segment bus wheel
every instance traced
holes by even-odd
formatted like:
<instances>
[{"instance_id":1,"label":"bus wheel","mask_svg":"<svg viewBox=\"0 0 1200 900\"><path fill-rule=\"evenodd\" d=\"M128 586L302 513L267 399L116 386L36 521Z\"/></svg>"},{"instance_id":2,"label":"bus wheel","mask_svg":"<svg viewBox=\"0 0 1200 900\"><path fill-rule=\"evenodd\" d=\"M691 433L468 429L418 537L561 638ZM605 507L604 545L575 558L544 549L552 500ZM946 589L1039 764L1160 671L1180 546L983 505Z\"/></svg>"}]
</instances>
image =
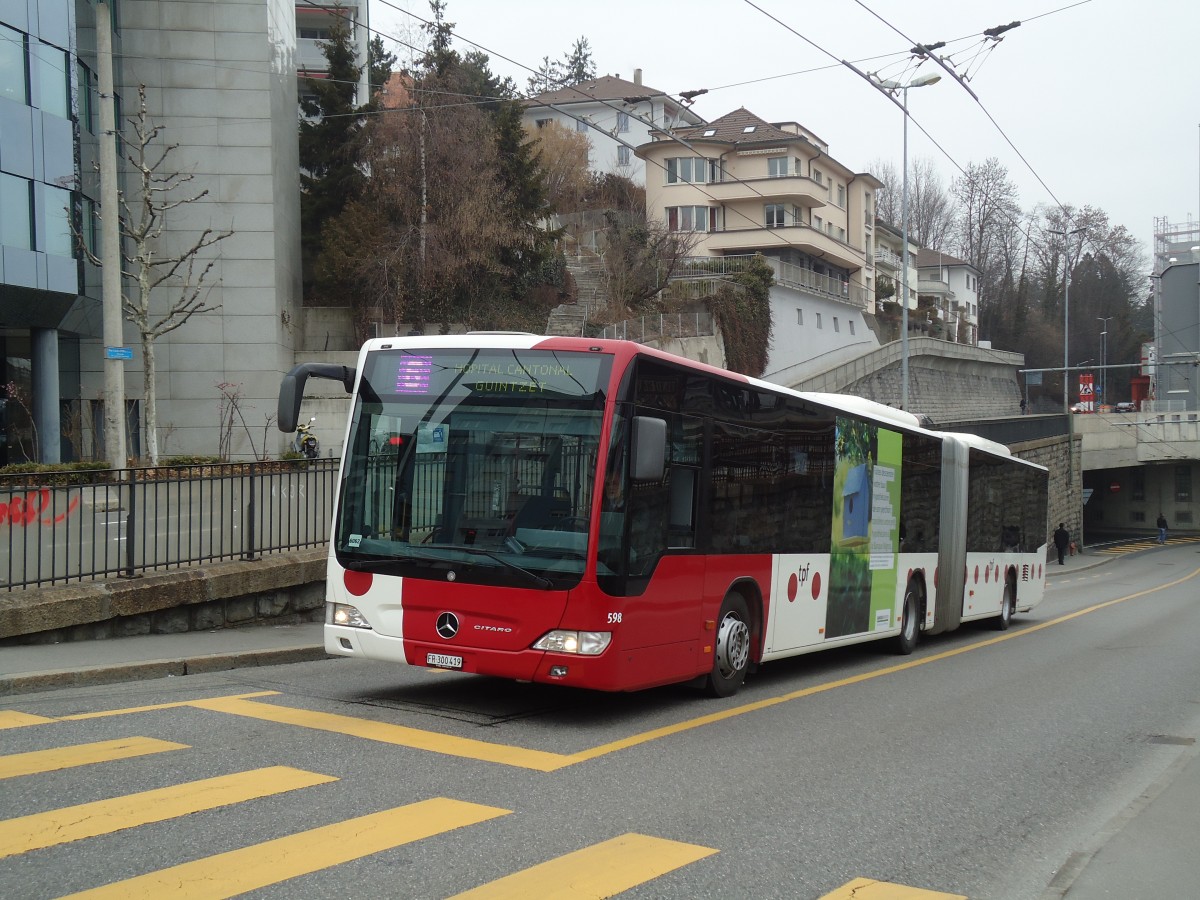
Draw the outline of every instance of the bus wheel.
<instances>
[{"instance_id":1,"label":"bus wheel","mask_svg":"<svg viewBox=\"0 0 1200 900\"><path fill-rule=\"evenodd\" d=\"M906 587L903 603L900 634L895 638L895 646L896 652L902 655L908 655L912 653L917 645L919 637L919 619L920 615L919 596L919 590L915 582L910 580Z\"/></svg>"},{"instance_id":2,"label":"bus wheel","mask_svg":"<svg viewBox=\"0 0 1200 900\"><path fill-rule=\"evenodd\" d=\"M735 694L742 684L749 668L751 636L749 611L746 601L740 594L730 593L723 602L717 624L717 633L713 667L708 677L706 688L710 695L716 697L727 697Z\"/></svg>"},{"instance_id":3,"label":"bus wheel","mask_svg":"<svg viewBox=\"0 0 1200 900\"><path fill-rule=\"evenodd\" d=\"M1013 585L1011 581L1006 581L999 615L993 620L994 628L1001 631L1008 629L1011 623L1014 612L1014 596Z\"/></svg>"}]
</instances>

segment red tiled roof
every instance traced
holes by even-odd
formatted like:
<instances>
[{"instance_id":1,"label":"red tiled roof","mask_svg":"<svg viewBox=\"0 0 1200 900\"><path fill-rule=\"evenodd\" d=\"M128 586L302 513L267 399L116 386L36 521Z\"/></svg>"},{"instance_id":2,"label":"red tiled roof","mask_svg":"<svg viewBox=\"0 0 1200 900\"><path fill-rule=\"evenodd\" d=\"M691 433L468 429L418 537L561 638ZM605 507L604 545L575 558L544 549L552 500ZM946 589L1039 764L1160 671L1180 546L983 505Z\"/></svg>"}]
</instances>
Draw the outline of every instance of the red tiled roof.
<instances>
[{"instance_id":1,"label":"red tiled roof","mask_svg":"<svg viewBox=\"0 0 1200 900\"><path fill-rule=\"evenodd\" d=\"M598 78L538 95L524 102L526 106L561 105L586 102L620 100L630 97L670 97L661 91L614 76L602 76Z\"/></svg>"}]
</instances>

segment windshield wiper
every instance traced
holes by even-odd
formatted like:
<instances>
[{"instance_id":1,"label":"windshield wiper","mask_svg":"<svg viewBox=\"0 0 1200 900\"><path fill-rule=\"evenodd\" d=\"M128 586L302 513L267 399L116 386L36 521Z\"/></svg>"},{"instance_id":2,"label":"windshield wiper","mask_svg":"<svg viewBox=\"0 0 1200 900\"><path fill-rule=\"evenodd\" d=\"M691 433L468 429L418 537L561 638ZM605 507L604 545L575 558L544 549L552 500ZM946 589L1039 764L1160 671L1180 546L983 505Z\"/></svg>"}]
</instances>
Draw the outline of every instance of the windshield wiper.
<instances>
[{"instance_id":1,"label":"windshield wiper","mask_svg":"<svg viewBox=\"0 0 1200 900\"><path fill-rule=\"evenodd\" d=\"M474 547L451 544L429 544L422 546L426 548L458 551L473 555L484 556L519 574L523 575L533 583L544 589L553 588L553 582L498 555L491 551Z\"/></svg>"}]
</instances>

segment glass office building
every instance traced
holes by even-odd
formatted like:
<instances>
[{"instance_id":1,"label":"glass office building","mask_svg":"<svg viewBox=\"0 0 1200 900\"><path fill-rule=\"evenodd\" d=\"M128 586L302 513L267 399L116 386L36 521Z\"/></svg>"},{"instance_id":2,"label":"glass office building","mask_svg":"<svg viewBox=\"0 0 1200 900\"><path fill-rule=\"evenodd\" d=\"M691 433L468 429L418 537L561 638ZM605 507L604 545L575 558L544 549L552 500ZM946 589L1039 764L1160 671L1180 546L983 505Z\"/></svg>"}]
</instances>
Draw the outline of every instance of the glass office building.
<instances>
[{"instance_id":1,"label":"glass office building","mask_svg":"<svg viewBox=\"0 0 1200 900\"><path fill-rule=\"evenodd\" d=\"M0 464L25 460L57 461L81 454L80 338L99 336L101 327L99 279L85 270L74 234L93 242L98 179L92 165L96 155L94 8L83 0L0 0L0 345L5 370L0 378Z\"/></svg>"}]
</instances>

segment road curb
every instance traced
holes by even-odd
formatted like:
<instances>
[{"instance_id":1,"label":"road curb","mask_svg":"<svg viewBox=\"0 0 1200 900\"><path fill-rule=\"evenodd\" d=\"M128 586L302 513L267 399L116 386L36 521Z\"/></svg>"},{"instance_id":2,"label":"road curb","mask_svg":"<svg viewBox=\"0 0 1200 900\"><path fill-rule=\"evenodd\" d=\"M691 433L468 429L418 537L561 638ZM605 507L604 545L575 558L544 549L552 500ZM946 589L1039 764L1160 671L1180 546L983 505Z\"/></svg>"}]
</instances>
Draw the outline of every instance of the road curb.
<instances>
[{"instance_id":1,"label":"road curb","mask_svg":"<svg viewBox=\"0 0 1200 900\"><path fill-rule=\"evenodd\" d=\"M0 675L0 697L18 695L66 688L94 686L167 677L180 677L188 675L320 660L328 658L323 646L307 646L204 655L178 660L151 660L113 665L94 666L71 670L60 670L22 674Z\"/></svg>"}]
</instances>

